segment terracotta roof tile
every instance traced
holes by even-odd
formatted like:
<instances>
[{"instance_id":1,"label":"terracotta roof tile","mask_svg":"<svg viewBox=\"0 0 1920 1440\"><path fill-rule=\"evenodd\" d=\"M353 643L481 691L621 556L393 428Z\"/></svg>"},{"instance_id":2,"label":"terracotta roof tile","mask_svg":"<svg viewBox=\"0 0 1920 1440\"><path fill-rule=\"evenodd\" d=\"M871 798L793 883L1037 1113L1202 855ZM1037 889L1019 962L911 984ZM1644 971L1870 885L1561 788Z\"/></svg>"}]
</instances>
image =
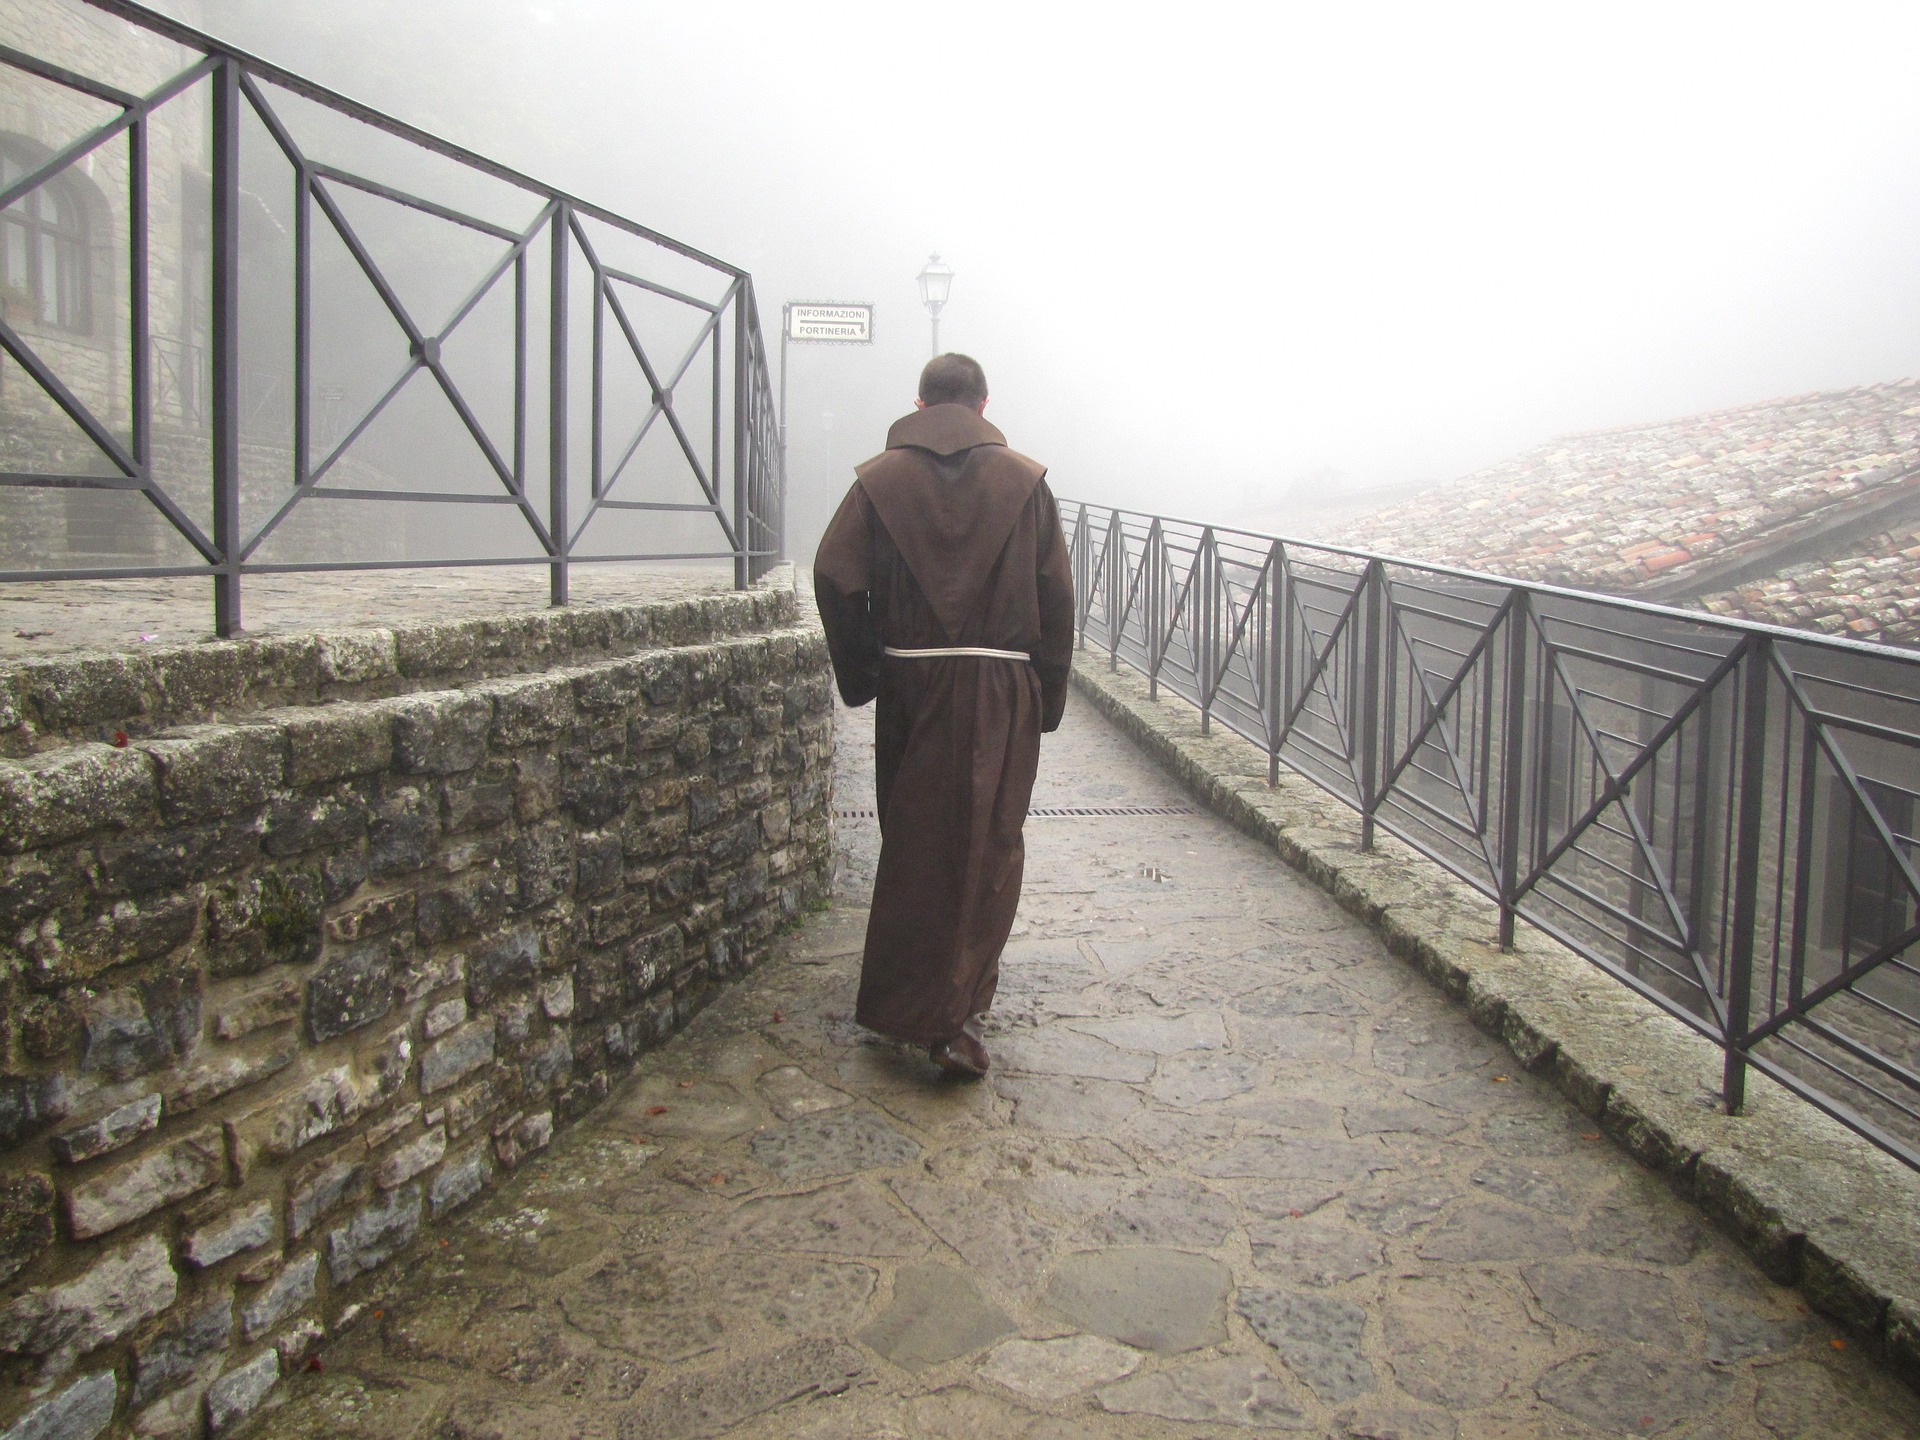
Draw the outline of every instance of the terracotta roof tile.
<instances>
[{"instance_id":1,"label":"terracotta roof tile","mask_svg":"<svg viewBox=\"0 0 1920 1440\"><path fill-rule=\"evenodd\" d=\"M1910 490L1920 505L1920 379L1804 395L1654 424L1566 436L1365 517L1344 519L1321 536L1373 550L1560 584L1630 594L1657 584L1669 596L1696 574L1703 590L1750 554L1754 562L1845 515ZM1905 609L1893 599L1920 597L1920 529L1897 525L1882 535L1844 542L1830 560L1788 567L1766 582L1739 585L1686 602L1723 614L1907 644L1920 643L1920 604Z\"/></svg>"},{"instance_id":2,"label":"terracotta roof tile","mask_svg":"<svg viewBox=\"0 0 1920 1440\"><path fill-rule=\"evenodd\" d=\"M1717 614L1793 627L1805 627L1810 621L1818 628L1891 644L1920 645L1920 542L1920 526L1904 526L1855 543L1854 553L1823 564L1794 565L1773 578L1705 596L1695 603Z\"/></svg>"}]
</instances>

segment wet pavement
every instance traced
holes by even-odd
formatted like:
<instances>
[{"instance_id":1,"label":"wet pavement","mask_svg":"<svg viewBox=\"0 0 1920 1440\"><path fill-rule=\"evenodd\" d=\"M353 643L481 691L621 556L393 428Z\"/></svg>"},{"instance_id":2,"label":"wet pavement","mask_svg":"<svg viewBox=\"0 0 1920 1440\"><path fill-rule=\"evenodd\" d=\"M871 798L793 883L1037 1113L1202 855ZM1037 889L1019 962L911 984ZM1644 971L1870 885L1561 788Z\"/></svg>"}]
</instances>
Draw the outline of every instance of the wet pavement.
<instances>
[{"instance_id":1,"label":"wet pavement","mask_svg":"<svg viewBox=\"0 0 1920 1440\"><path fill-rule=\"evenodd\" d=\"M634 1080L379 1291L256 1432L275 1437L676 1440L680 1437L1024 1437L1222 1437L1266 1430L1361 1440L1646 1435L1726 1440L1920 1435L1920 1402L1601 1136L1324 895L1189 800L1084 703L1045 745L1035 810L1079 811L1030 819L1026 894L987 1039L996 1070L984 1084L937 1080L924 1055L865 1036L849 1020L878 832L869 818L843 819L839 900L645 1062ZM842 715L839 808L872 807L867 714Z\"/></svg>"}]
</instances>

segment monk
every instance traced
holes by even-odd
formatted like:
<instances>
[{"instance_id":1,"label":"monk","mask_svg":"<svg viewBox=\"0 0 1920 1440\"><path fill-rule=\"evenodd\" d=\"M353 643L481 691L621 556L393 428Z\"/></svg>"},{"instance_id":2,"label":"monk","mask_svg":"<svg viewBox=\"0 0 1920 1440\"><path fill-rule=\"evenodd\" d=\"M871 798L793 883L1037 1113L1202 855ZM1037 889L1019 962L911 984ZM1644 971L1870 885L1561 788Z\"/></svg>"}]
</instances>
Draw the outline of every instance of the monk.
<instances>
[{"instance_id":1,"label":"monk","mask_svg":"<svg viewBox=\"0 0 1920 1440\"><path fill-rule=\"evenodd\" d=\"M989 1010L1020 895L1024 860L1023 827L1037 768L1041 735L1062 722L1071 660L1074 612L1069 556L1044 466L1014 451L983 414L989 396L984 372L973 358L949 353L932 359L921 374L914 411L891 426L885 452L856 467L856 480L825 532L814 565L816 595L840 694L850 707L876 700L875 757L881 844L855 1018L865 1027L922 1047L949 1074L979 1077L990 1065L975 1022Z\"/></svg>"}]
</instances>

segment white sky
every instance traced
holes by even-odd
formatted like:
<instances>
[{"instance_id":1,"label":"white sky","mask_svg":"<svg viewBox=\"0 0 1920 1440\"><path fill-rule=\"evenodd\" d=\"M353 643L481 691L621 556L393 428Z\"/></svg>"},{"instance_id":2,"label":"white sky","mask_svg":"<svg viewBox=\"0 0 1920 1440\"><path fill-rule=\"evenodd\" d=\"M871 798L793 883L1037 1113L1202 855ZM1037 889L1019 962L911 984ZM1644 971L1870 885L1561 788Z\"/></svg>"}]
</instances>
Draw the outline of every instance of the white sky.
<instances>
[{"instance_id":1,"label":"white sky","mask_svg":"<svg viewBox=\"0 0 1920 1440\"><path fill-rule=\"evenodd\" d=\"M1446 478L1555 434L1920 373L1920 4L1215 4L1103 6L1081 3L727 3L723 0L499 0L498 61L450 83L398 83L392 62L440 63L420 16L472 17L461 0L409 0L410 24L388 41L389 0L323 0L332 24L364 25L368 44L419 49L367 70L303 62L300 7L277 0L225 0L232 39L753 270L766 310L789 298L877 301L880 345L797 353L790 373L795 500L802 518L828 507L907 402L928 341L913 276L936 248L958 272L941 339L984 361L1010 442L1050 463L1058 492L1223 519L1258 510L1302 476L1330 467L1349 488Z\"/></svg>"}]
</instances>

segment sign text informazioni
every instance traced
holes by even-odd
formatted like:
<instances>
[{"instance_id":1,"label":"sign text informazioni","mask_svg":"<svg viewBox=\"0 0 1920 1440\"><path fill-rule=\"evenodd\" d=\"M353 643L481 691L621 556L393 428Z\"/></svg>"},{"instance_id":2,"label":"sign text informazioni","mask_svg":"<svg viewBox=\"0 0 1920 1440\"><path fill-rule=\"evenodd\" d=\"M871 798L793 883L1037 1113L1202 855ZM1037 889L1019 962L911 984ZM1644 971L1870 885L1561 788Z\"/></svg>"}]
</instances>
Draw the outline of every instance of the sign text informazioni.
<instances>
[{"instance_id":1,"label":"sign text informazioni","mask_svg":"<svg viewBox=\"0 0 1920 1440\"><path fill-rule=\"evenodd\" d=\"M786 339L797 342L872 343L872 304L814 304L792 303L787 306Z\"/></svg>"}]
</instances>

